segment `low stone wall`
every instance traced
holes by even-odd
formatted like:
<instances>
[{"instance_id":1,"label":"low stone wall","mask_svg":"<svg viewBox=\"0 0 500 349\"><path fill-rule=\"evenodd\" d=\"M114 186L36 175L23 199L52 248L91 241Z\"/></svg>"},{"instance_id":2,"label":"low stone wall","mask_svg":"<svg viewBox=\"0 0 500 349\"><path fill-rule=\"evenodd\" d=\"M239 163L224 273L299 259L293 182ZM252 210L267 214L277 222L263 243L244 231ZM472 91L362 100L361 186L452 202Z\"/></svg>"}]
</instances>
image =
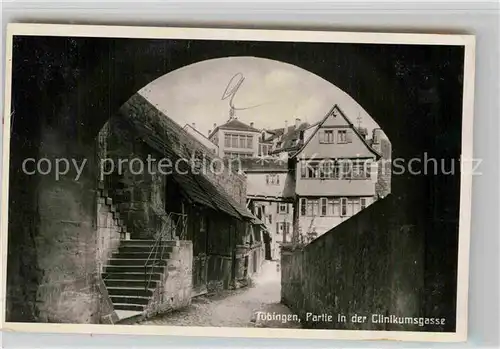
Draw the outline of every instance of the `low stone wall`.
<instances>
[{"instance_id":1,"label":"low stone wall","mask_svg":"<svg viewBox=\"0 0 500 349\"><path fill-rule=\"evenodd\" d=\"M421 314L421 293L423 289L423 239L414 226L401 224L392 212L397 212L397 202L390 196L375 203L304 247L294 249L289 246L283 246L281 259L282 281L281 301L301 317L305 328L331 329L374 330L422 330L426 328L418 326L380 323L376 315L391 316L417 317L421 316L432 317L439 314ZM324 321L320 318L314 319L311 314L318 315L325 314L332 315L331 321ZM360 323L351 321L354 315L367 316L366 320ZM338 315L344 315L346 322L338 321Z\"/></svg>"},{"instance_id":2,"label":"low stone wall","mask_svg":"<svg viewBox=\"0 0 500 349\"><path fill-rule=\"evenodd\" d=\"M174 247L163 275L161 285L155 290L152 298L144 312L144 317L147 318L159 314L186 307L191 304L192 280L193 247L191 241L174 241L177 245Z\"/></svg>"}]
</instances>

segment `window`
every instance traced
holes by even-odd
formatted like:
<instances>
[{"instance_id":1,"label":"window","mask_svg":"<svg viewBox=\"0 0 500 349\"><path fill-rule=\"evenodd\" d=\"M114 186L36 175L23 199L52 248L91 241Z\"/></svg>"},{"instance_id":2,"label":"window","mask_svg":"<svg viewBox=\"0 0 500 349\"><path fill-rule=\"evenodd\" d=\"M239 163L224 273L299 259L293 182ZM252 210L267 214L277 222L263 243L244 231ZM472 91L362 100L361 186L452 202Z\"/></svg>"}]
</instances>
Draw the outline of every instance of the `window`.
<instances>
[{"instance_id":1,"label":"window","mask_svg":"<svg viewBox=\"0 0 500 349\"><path fill-rule=\"evenodd\" d=\"M247 148L252 149L253 147L253 136L246 136L247 144Z\"/></svg>"},{"instance_id":2,"label":"window","mask_svg":"<svg viewBox=\"0 0 500 349\"><path fill-rule=\"evenodd\" d=\"M334 130L322 130L319 134L319 139L320 143L325 143L330 144L334 143Z\"/></svg>"},{"instance_id":3,"label":"window","mask_svg":"<svg viewBox=\"0 0 500 349\"><path fill-rule=\"evenodd\" d=\"M268 144L259 144L259 155L269 155L270 145Z\"/></svg>"},{"instance_id":4,"label":"window","mask_svg":"<svg viewBox=\"0 0 500 349\"><path fill-rule=\"evenodd\" d=\"M318 215L318 211L319 201L317 200L309 200L308 198L307 203L307 216L316 216Z\"/></svg>"},{"instance_id":5,"label":"window","mask_svg":"<svg viewBox=\"0 0 500 349\"><path fill-rule=\"evenodd\" d=\"M340 216L340 199L333 199L332 202L332 212L333 216Z\"/></svg>"},{"instance_id":6,"label":"window","mask_svg":"<svg viewBox=\"0 0 500 349\"><path fill-rule=\"evenodd\" d=\"M341 198L340 200L341 206L341 210L340 215L342 216L346 216L347 214L347 198Z\"/></svg>"},{"instance_id":7,"label":"window","mask_svg":"<svg viewBox=\"0 0 500 349\"><path fill-rule=\"evenodd\" d=\"M299 202L300 208L300 212L301 216L305 216L306 215L306 211L307 199L303 198L301 198Z\"/></svg>"},{"instance_id":8,"label":"window","mask_svg":"<svg viewBox=\"0 0 500 349\"><path fill-rule=\"evenodd\" d=\"M319 170L320 166L318 162L304 161L301 164L301 174L303 178L319 178Z\"/></svg>"},{"instance_id":9,"label":"window","mask_svg":"<svg viewBox=\"0 0 500 349\"><path fill-rule=\"evenodd\" d=\"M338 140L337 138L337 143L347 143L347 131L345 130L340 130L337 132Z\"/></svg>"},{"instance_id":10,"label":"window","mask_svg":"<svg viewBox=\"0 0 500 349\"><path fill-rule=\"evenodd\" d=\"M266 184L269 185L279 185L279 175L275 174L271 175L267 174L269 175L266 175Z\"/></svg>"},{"instance_id":11,"label":"window","mask_svg":"<svg viewBox=\"0 0 500 349\"><path fill-rule=\"evenodd\" d=\"M322 198L320 199L321 205L321 216L326 216L327 214L327 204L328 202L326 198Z\"/></svg>"},{"instance_id":12,"label":"window","mask_svg":"<svg viewBox=\"0 0 500 349\"><path fill-rule=\"evenodd\" d=\"M352 199L352 213L353 215L359 212L360 210L360 203L359 199Z\"/></svg>"},{"instance_id":13,"label":"window","mask_svg":"<svg viewBox=\"0 0 500 349\"><path fill-rule=\"evenodd\" d=\"M245 148L246 146L246 136L244 135L240 135L239 138L239 148Z\"/></svg>"},{"instance_id":14,"label":"window","mask_svg":"<svg viewBox=\"0 0 500 349\"><path fill-rule=\"evenodd\" d=\"M328 207L327 208L327 215L333 216L335 211L334 208L334 199L328 199L327 202Z\"/></svg>"},{"instance_id":15,"label":"window","mask_svg":"<svg viewBox=\"0 0 500 349\"><path fill-rule=\"evenodd\" d=\"M327 160L329 161L320 164L320 169L319 174L320 178L327 179L335 178L334 173L334 168L335 162L331 160Z\"/></svg>"},{"instance_id":16,"label":"window","mask_svg":"<svg viewBox=\"0 0 500 349\"><path fill-rule=\"evenodd\" d=\"M257 208L256 206L256 211L255 213L257 217L257 218L261 219L262 217L262 207L258 206Z\"/></svg>"},{"instance_id":17,"label":"window","mask_svg":"<svg viewBox=\"0 0 500 349\"><path fill-rule=\"evenodd\" d=\"M268 215L268 219L270 224L272 224L272 215Z\"/></svg>"},{"instance_id":18,"label":"window","mask_svg":"<svg viewBox=\"0 0 500 349\"><path fill-rule=\"evenodd\" d=\"M277 209L278 209L278 213L288 213L288 204L284 203L279 203Z\"/></svg>"},{"instance_id":19,"label":"window","mask_svg":"<svg viewBox=\"0 0 500 349\"><path fill-rule=\"evenodd\" d=\"M231 135L229 134L225 134L224 137L224 146L227 147L231 147Z\"/></svg>"},{"instance_id":20,"label":"window","mask_svg":"<svg viewBox=\"0 0 500 349\"><path fill-rule=\"evenodd\" d=\"M361 198L360 201L360 208L362 211L365 207L366 209L367 204L366 206L366 200L365 198Z\"/></svg>"},{"instance_id":21,"label":"window","mask_svg":"<svg viewBox=\"0 0 500 349\"><path fill-rule=\"evenodd\" d=\"M238 135L231 134L233 135L229 136L231 137L231 147L234 148L238 148L238 139L239 141Z\"/></svg>"},{"instance_id":22,"label":"window","mask_svg":"<svg viewBox=\"0 0 500 349\"><path fill-rule=\"evenodd\" d=\"M303 161L300 166L301 178L308 178L331 179L338 179L341 177L345 179L351 177L351 162L348 160L335 161L331 160L317 162L307 161Z\"/></svg>"},{"instance_id":23,"label":"window","mask_svg":"<svg viewBox=\"0 0 500 349\"><path fill-rule=\"evenodd\" d=\"M365 160L358 159L353 161L352 176L353 179L370 179L371 163L372 162Z\"/></svg>"},{"instance_id":24,"label":"window","mask_svg":"<svg viewBox=\"0 0 500 349\"><path fill-rule=\"evenodd\" d=\"M247 153L229 152L224 152L226 157L233 158L231 159L246 158L251 158L252 156L252 154L251 153Z\"/></svg>"},{"instance_id":25,"label":"window","mask_svg":"<svg viewBox=\"0 0 500 349\"><path fill-rule=\"evenodd\" d=\"M283 235L285 238L286 241L286 236L291 230L291 223L289 222L276 222L276 234L279 235Z\"/></svg>"},{"instance_id":26,"label":"window","mask_svg":"<svg viewBox=\"0 0 500 349\"><path fill-rule=\"evenodd\" d=\"M347 159L342 161L342 174L341 179L352 179L352 164L351 160Z\"/></svg>"}]
</instances>

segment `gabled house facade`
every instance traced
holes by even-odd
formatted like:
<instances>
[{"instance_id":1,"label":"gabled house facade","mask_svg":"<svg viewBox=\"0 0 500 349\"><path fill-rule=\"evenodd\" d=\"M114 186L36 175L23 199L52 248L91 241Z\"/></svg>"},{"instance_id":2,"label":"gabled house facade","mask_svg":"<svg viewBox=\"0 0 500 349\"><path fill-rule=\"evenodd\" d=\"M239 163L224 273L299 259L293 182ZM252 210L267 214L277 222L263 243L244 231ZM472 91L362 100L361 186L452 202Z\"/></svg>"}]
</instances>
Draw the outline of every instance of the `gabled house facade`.
<instances>
[{"instance_id":1,"label":"gabled house facade","mask_svg":"<svg viewBox=\"0 0 500 349\"><path fill-rule=\"evenodd\" d=\"M365 138L336 104L318 125L308 130L310 135L305 139L305 132L302 136L305 140L291 157L291 172L294 178L295 185L294 206L294 228L296 236L302 240L309 241L321 235L373 203L376 196L375 187L377 180L377 167L376 163L380 157L379 153L371 147Z\"/></svg>"}]
</instances>

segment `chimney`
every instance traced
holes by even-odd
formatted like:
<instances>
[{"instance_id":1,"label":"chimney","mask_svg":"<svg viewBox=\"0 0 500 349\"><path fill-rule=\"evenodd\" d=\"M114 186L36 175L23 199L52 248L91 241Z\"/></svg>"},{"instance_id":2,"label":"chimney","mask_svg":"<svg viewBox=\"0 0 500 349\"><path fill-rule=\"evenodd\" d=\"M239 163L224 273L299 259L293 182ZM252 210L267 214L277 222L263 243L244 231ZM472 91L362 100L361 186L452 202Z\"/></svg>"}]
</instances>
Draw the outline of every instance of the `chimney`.
<instances>
[{"instance_id":1,"label":"chimney","mask_svg":"<svg viewBox=\"0 0 500 349\"><path fill-rule=\"evenodd\" d=\"M285 120L284 134L286 134L288 129L288 120Z\"/></svg>"},{"instance_id":2,"label":"chimney","mask_svg":"<svg viewBox=\"0 0 500 349\"><path fill-rule=\"evenodd\" d=\"M195 130L196 129L196 125L193 121L192 126Z\"/></svg>"},{"instance_id":3,"label":"chimney","mask_svg":"<svg viewBox=\"0 0 500 349\"><path fill-rule=\"evenodd\" d=\"M375 128L373 131L373 136L372 136L374 145L375 144L379 144L382 136L382 132L384 132L379 128Z\"/></svg>"},{"instance_id":4,"label":"chimney","mask_svg":"<svg viewBox=\"0 0 500 349\"><path fill-rule=\"evenodd\" d=\"M254 122L250 122L250 127L254 128L252 127L254 127Z\"/></svg>"},{"instance_id":5,"label":"chimney","mask_svg":"<svg viewBox=\"0 0 500 349\"><path fill-rule=\"evenodd\" d=\"M301 123L301 119L300 118L296 118L295 121L295 129L298 129Z\"/></svg>"},{"instance_id":6,"label":"chimney","mask_svg":"<svg viewBox=\"0 0 500 349\"><path fill-rule=\"evenodd\" d=\"M217 126L217 124L215 122L213 125L214 130Z\"/></svg>"},{"instance_id":7,"label":"chimney","mask_svg":"<svg viewBox=\"0 0 500 349\"><path fill-rule=\"evenodd\" d=\"M208 135L210 135L212 130L208 130Z\"/></svg>"},{"instance_id":8,"label":"chimney","mask_svg":"<svg viewBox=\"0 0 500 349\"><path fill-rule=\"evenodd\" d=\"M362 139L366 139L368 133L367 129L362 127L358 127L358 130L359 134L364 138Z\"/></svg>"}]
</instances>

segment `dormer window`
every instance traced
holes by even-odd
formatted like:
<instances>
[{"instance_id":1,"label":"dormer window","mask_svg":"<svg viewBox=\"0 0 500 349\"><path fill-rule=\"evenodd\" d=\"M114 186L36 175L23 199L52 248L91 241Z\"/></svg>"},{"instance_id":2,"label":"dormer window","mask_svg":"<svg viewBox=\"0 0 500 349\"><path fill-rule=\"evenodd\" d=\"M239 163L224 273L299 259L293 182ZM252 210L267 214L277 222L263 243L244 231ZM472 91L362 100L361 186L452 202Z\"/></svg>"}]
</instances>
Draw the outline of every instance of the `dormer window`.
<instances>
[{"instance_id":1,"label":"dormer window","mask_svg":"<svg viewBox=\"0 0 500 349\"><path fill-rule=\"evenodd\" d=\"M339 130L337 133L337 143L348 143L348 131L346 130Z\"/></svg>"},{"instance_id":2,"label":"dormer window","mask_svg":"<svg viewBox=\"0 0 500 349\"><path fill-rule=\"evenodd\" d=\"M324 143L329 144L335 143L334 132L334 130L320 130L319 135L319 139L320 143Z\"/></svg>"}]
</instances>

